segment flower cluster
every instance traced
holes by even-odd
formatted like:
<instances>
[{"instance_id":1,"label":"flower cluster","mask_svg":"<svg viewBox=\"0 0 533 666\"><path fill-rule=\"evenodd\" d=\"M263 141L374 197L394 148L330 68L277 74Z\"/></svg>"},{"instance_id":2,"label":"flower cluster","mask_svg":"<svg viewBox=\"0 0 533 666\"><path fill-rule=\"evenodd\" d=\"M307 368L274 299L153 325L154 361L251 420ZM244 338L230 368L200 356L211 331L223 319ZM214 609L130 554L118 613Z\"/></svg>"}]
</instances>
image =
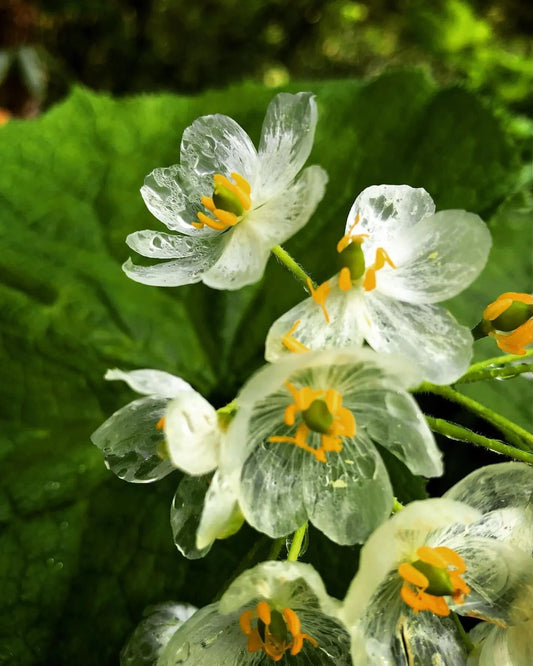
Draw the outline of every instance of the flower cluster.
<instances>
[{"instance_id":1,"label":"flower cluster","mask_svg":"<svg viewBox=\"0 0 533 666\"><path fill-rule=\"evenodd\" d=\"M481 322L471 332L438 303L457 295L479 276L487 260L492 238L479 216L460 210L437 211L427 191L405 185L370 186L355 198L336 249L338 272L319 286L278 246L305 225L323 197L327 178L320 166L303 167L311 151L317 119L317 107L311 93L277 94L267 109L258 151L238 123L221 114L199 118L183 134L179 165L155 170L147 178L141 192L149 209L172 233L144 230L130 235L126 243L144 257L168 261L144 267L128 261L123 268L130 278L149 285L178 286L202 281L213 288L235 290L261 279L271 250L306 284L311 296L277 318L266 336L266 365L255 373L227 405L217 410L185 380L160 370L108 371L106 379L124 381L141 396L112 415L91 435L110 469L123 480L136 483L155 482L177 469L182 473L170 512L175 546L189 559L205 557L215 541L235 534L244 522L275 540L294 534L287 561L265 561L238 575L218 601L199 609L186 604L166 603L150 609L122 652L121 664L172 665L308 664L367 665L525 666L529 661L526 637L532 632L533 468L523 463L504 463L478 469L439 497L413 501L404 507L395 498L397 476L431 478L443 474L442 456L429 425L438 420L425 416L410 392L458 381L469 369L474 339L490 335L504 351L524 355L533 333L533 300L529 294L505 293L484 309ZM359 567L343 603L330 597L314 567L296 561L309 522L338 545L362 544ZM522 429L497 418L497 426L526 445ZM480 620L468 638L457 615ZM507 453L513 448L496 441L496 450ZM517 457L529 461L525 445Z\"/></svg>"}]
</instances>

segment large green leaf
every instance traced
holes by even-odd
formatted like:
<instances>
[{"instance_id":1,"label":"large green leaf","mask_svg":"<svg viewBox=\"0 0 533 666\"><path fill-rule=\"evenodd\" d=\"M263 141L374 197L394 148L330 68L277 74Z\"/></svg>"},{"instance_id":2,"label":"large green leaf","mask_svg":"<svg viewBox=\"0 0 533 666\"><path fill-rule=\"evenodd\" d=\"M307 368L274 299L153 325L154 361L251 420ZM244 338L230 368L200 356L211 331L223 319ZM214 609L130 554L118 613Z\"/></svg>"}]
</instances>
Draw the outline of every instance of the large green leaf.
<instances>
[{"instance_id":1,"label":"large green leaf","mask_svg":"<svg viewBox=\"0 0 533 666\"><path fill-rule=\"evenodd\" d=\"M116 664L119 648L147 604L173 598L201 605L210 601L256 538L248 528L229 541L218 543L204 561L186 562L173 547L168 514L178 474L152 485L132 486L120 481L105 469L100 451L89 443L89 434L115 410L134 397L127 388L102 381L106 367L155 367L179 374L219 405L231 399L242 381L262 362L264 336L273 319L302 297L301 289L273 259L262 282L235 293L212 292L202 285L166 290L131 283L119 269L128 252L123 240L130 231L159 226L146 210L137 190L151 168L176 162L182 130L198 115L217 112L234 116L256 140L271 90L247 85L196 97L147 96L117 101L77 89L66 101L35 121L10 123L0 129L0 232L3 240L0 262L3 363L1 367L2 419L0 513L0 663L13 664ZM313 89L318 95L320 118L312 161L322 164L331 175L327 193L312 222L287 246L318 280L329 276L334 270L334 248L353 198L364 186L385 182L427 187L440 208L455 207L486 214L496 209L512 189L517 167L504 127L487 106L463 89L438 90L422 72L395 72L365 83L352 81L305 84L291 89ZM347 553L323 541L309 550L329 565L320 569L331 589L340 595L347 585L340 563ZM404 471L396 479L403 499L410 500ZM413 485L412 498L423 491Z\"/></svg>"}]
</instances>

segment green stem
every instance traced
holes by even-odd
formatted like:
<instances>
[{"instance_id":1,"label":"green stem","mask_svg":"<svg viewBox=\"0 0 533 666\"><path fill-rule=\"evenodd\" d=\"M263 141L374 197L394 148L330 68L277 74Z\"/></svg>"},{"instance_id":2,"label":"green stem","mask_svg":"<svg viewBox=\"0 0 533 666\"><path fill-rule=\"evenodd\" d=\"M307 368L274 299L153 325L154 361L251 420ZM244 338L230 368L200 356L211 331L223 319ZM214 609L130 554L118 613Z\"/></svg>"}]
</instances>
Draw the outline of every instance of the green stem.
<instances>
[{"instance_id":1,"label":"green stem","mask_svg":"<svg viewBox=\"0 0 533 666\"><path fill-rule=\"evenodd\" d=\"M474 649L474 645L470 640L458 616L454 611L450 611L450 616L455 623L459 633L466 647L467 653L470 653Z\"/></svg>"},{"instance_id":2,"label":"green stem","mask_svg":"<svg viewBox=\"0 0 533 666\"><path fill-rule=\"evenodd\" d=\"M280 538L276 539L273 543L267 558L269 560L277 560L281 551L283 547L286 542L285 536Z\"/></svg>"},{"instance_id":3,"label":"green stem","mask_svg":"<svg viewBox=\"0 0 533 666\"><path fill-rule=\"evenodd\" d=\"M305 270L279 245L272 248L271 251L285 266L294 276L298 280L303 283L306 289L308 288L308 280L312 278L305 272ZM316 288L316 283L311 279L312 286Z\"/></svg>"},{"instance_id":4,"label":"green stem","mask_svg":"<svg viewBox=\"0 0 533 666\"><path fill-rule=\"evenodd\" d=\"M295 532L293 538L288 555L287 560L290 561L297 561L300 554L301 548L306 534L307 528L307 521Z\"/></svg>"},{"instance_id":5,"label":"green stem","mask_svg":"<svg viewBox=\"0 0 533 666\"><path fill-rule=\"evenodd\" d=\"M507 438L511 442L519 448L529 448L533 447L533 435L513 422L465 395L455 390L448 386L437 385L425 382L416 388L414 392L428 392L445 398L464 407L481 418L490 423L500 430Z\"/></svg>"},{"instance_id":6,"label":"green stem","mask_svg":"<svg viewBox=\"0 0 533 666\"><path fill-rule=\"evenodd\" d=\"M404 505L399 502L396 497L395 497L393 501L392 512L393 514L397 513L404 508Z\"/></svg>"},{"instance_id":7,"label":"green stem","mask_svg":"<svg viewBox=\"0 0 533 666\"><path fill-rule=\"evenodd\" d=\"M526 353L522 355L518 355L508 354L484 360L470 366L469 370L465 374L458 382L471 373L492 366L504 365L510 363L523 360L533 355L533 350L526 350Z\"/></svg>"},{"instance_id":8,"label":"green stem","mask_svg":"<svg viewBox=\"0 0 533 666\"><path fill-rule=\"evenodd\" d=\"M455 382L456 384L476 382L489 379L496 379L511 378L527 372L533 372L533 364L527 364L523 363L519 365L504 367L486 368L468 372Z\"/></svg>"},{"instance_id":9,"label":"green stem","mask_svg":"<svg viewBox=\"0 0 533 666\"><path fill-rule=\"evenodd\" d=\"M481 446L490 450L526 463L533 464L533 454L527 452L508 445L498 440L488 438L456 424L444 420L426 416L426 420L431 430L435 432L457 441L466 442Z\"/></svg>"}]
</instances>

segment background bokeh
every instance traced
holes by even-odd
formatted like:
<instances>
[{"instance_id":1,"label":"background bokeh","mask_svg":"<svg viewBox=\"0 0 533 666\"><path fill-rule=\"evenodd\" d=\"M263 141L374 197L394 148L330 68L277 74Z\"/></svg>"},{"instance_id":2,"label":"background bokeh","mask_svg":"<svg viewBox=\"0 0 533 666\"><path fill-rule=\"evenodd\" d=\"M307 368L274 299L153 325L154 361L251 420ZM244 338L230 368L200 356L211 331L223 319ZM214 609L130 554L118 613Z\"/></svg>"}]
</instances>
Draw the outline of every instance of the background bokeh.
<instances>
[{"instance_id":1,"label":"background bokeh","mask_svg":"<svg viewBox=\"0 0 533 666\"><path fill-rule=\"evenodd\" d=\"M199 115L220 112L234 117L257 142L266 105L278 90L316 92L320 119L310 163L320 163L330 174L326 195L311 223L286 246L320 282L334 273L334 248L355 195L367 186L387 182L426 187L440 208L464 208L480 214L490 227L495 245L485 272L473 286L448 305L463 323L474 326L484 306L503 290L531 290L530 45L533 9L518 0L463 2L457 0L366 2L299 0L154 1L44 0L38 3L0 0L0 321L0 663L18 666L117 665L120 648L148 605L170 599L202 605L210 602L237 570L266 557L272 544L246 526L237 536L216 544L206 559L190 562L179 555L172 541L167 513L181 475L177 472L157 484L133 485L121 481L105 468L100 451L90 444L89 436L109 415L135 397L126 386L102 381L106 367L154 367L181 375L219 407L232 399L242 383L263 361L263 344L270 322L303 297L301 289L276 261L270 261L264 280L237 293L215 292L199 285L174 289L151 288L128 281L119 267L129 254L123 239L135 229L159 227L138 195L144 177L152 168L177 162L182 131ZM524 427L531 427L532 381L523 377L504 382L482 382L460 386L463 392L498 410ZM305 559L316 564L331 593L341 598L357 565L358 547L337 547L313 529ZM438 438L446 460L446 476L430 482L426 489L436 496L474 468L503 459L472 446ZM426 413L453 420L490 437L502 437L497 430L437 398L417 396ZM425 495L426 485L388 458L396 494L402 502ZM476 343L476 360L500 354L491 340Z\"/></svg>"}]
</instances>

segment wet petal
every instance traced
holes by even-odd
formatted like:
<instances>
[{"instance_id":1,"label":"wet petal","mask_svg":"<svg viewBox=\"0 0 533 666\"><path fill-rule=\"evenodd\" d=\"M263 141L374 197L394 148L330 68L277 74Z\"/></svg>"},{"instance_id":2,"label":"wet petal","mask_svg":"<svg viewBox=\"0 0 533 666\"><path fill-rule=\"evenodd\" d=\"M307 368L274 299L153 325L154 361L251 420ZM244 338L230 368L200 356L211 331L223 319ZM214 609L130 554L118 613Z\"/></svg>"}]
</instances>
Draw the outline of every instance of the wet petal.
<instances>
[{"instance_id":1,"label":"wet petal","mask_svg":"<svg viewBox=\"0 0 533 666\"><path fill-rule=\"evenodd\" d=\"M390 515L393 499L393 494L388 475L382 460L372 443L362 435L355 438L343 438L341 453L328 453L326 463L317 462L311 455L303 456L303 495L308 516L312 523L334 542L345 545L364 542L368 535Z\"/></svg>"},{"instance_id":2,"label":"wet petal","mask_svg":"<svg viewBox=\"0 0 533 666\"><path fill-rule=\"evenodd\" d=\"M196 547L200 550L207 548L217 538L226 533L235 519L235 515L239 510L237 499L237 485L234 477L224 475L217 471L211 481L205 499L196 539Z\"/></svg>"},{"instance_id":3,"label":"wet petal","mask_svg":"<svg viewBox=\"0 0 533 666\"><path fill-rule=\"evenodd\" d=\"M216 261L221 251L216 237L195 237L178 234L171 234L147 230L142 230L128 235L126 239L127 245L136 252L145 257L157 259L168 259L177 258L185 260L197 259L203 261L208 266Z\"/></svg>"},{"instance_id":4,"label":"wet petal","mask_svg":"<svg viewBox=\"0 0 533 666\"><path fill-rule=\"evenodd\" d=\"M127 372L116 368L107 370L105 377L106 380L120 380L126 382L132 389L138 393L146 395L157 395L168 398L172 398L180 391L193 390L191 386L182 379L164 371L148 369L143 369Z\"/></svg>"},{"instance_id":5,"label":"wet petal","mask_svg":"<svg viewBox=\"0 0 533 666\"><path fill-rule=\"evenodd\" d=\"M120 655L120 666L155 666L162 651L178 628L190 617L196 612L197 608L189 604L181 604L169 602L148 607L144 613L144 618L132 634Z\"/></svg>"},{"instance_id":6,"label":"wet petal","mask_svg":"<svg viewBox=\"0 0 533 666\"><path fill-rule=\"evenodd\" d=\"M189 559L196 559L204 557L210 550L211 544L201 549L196 548L196 537L201 515L203 510L205 497L209 487L208 477L192 477L185 474L180 482L173 499L170 512L170 521L174 542L180 553Z\"/></svg>"},{"instance_id":7,"label":"wet petal","mask_svg":"<svg viewBox=\"0 0 533 666\"><path fill-rule=\"evenodd\" d=\"M336 283L336 277L329 281L332 287L326 302L330 323L326 324L322 308L311 297L306 299L298 304L275 321L268 332L265 345L265 359L270 362L276 361L283 356L288 356L293 353L281 342L283 337L298 320L300 323L294 332L293 337L311 350L317 350L362 344L363 336L359 323L359 311L362 305L363 296L360 290L352 289L347 292L340 290Z\"/></svg>"},{"instance_id":8,"label":"wet petal","mask_svg":"<svg viewBox=\"0 0 533 666\"><path fill-rule=\"evenodd\" d=\"M135 281L146 285L172 287L181 286L187 284L192 284L201 281L206 266L201 262L201 257L190 257L166 262L151 266L143 266L134 264L130 258L123 264L122 269L128 277Z\"/></svg>"},{"instance_id":9,"label":"wet petal","mask_svg":"<svg viewBox=\"0 0 533 666\"><path fill-rule=\"evenodd\" d=\"M148 396L130 403L116 412L99 427L91 436L91 441L103 451L106 464L110 470L122 479L136 483L152 482L162 478L174 470L170 460L161 458L158 454L158 448L164 441L162 432L155 427L164 415L169 399L158 396Z\"/></svg>"},{"instance_id":10,"label":"wet petal","mask_svg":"<svg viewBox=\"0 0 533 666\"><path fill-rule=\"evenodd\" d=\"M200 394L193 390L179 392L169 403L165 415L164 429L170 458L175 466L192 475L201 475L211 471L217 467L218 463L221 436L216 411Z\"/></svg>"},{"instance_id":11,"label":"wet petal","mask_svg":"<svg viewBox=\"0 0 533 666\"><path fill-rule=\"evenodd\" d=\"M253 185L258 163L257 153L249 137L239 124L229 117L220 114L199 117L184 131L181 144L181 165L187 169L194 172L200 176L211 175L218 173L227 176L236 171Z\"/></svg>"},{"instance_id":12,"label":"wet petal","mask_svg":"<svg viewBox=\"0 0 533 666\"><path fill-rule=\"evenodd\" d=\"M459 210L448 210L439 212L422 220L413 227L399 231L390 242L390 246L385 246L397 268L378 271L377 282L379 290L390 297L412 303L434 303L451 298L469 286L485 266L492 241L490 231L478 215Z\"/></svg>"},{"instance_id":13,"label":"wet petal","mask_svg":"<svg viewBox=\"0 0 533 666\"><path fill-rule=\"evenodd\" d=\"M473 339L469 329L457 323L451 314L439 306L410 304L395 300L375 290L368 293L365 302L366 313L370 322L363 334L372 347L379 352L404 354L421 367L425 379L438 384L449 384L456 380L468 369L472 354Z\"/></svg>"},{"instance_id":14,"label":"wet petal","mask_svg":"<svg viewBox=\"0 0 533 666\"><path fill-rule=\"evenodd\" d=\"M223 247L221 255L217 262L204 273L202 279L205 284L216 289L236 290L260 280L263 275L269 256L270 248L264 244L255 232L253 226L244 221L223 234Z\"/></svg>"},{"instance_id":15,"label":"wet petal","mask_svg":"<svg viewBox=\"0 0 533 666\"><path fill-rule=\"evenodd\" d=\"M327 178L326 172L320 166L310 166L304 170L298 178L289 186L285 186L276 195L269 199L260 207L252 211L243 223L253 225L255 233L269 248L284 242L292 236L306 224L324 195Z\"/></svg>"},{"instance_id":16,"label":"wet petal","mask_svg":"<svg viewBox=\"0 0 533 666\"><path fill-rule=\"evenodd\" d=\"M368 264L374 261L375 249L380 246L388 249L390 245L390 240L400 233L404 233L411 227L424 218L434 213L435 207L430 195L422 188L413 188L406 185L380 185L366 188L356 199L349 213L346 225L345 234L352 229L355 220L359 215L359 220L353 232L357 234L368 233L370 238L365 239L362 247Z\"/></svg>"},{"instance_id":17,"label":"wet petal","mask_svg":"<svg viewBox=\"0 0 533 666\"><path fill-rule=\"evenodd\" d=\"M533 661L533 619L528 622L507 628L500 627L487 623L480 623L470 632L469 637L475 646L474 651L469 655L468 666L530 666Z\"/></svg>"},{"instance_id":18,"label":"wet petal","mask_svg":"<svg viewBox=\"0 0 533 666\"><path fill-rule=\"evenodd\" d=\"M293 179L300 170L307 159L312 147L318 113L312 93L302 92L294 95L285 93L278 94L270 103L264 119L259 150L261 203L282 191Z\"/></svg>"}]
</instances>

